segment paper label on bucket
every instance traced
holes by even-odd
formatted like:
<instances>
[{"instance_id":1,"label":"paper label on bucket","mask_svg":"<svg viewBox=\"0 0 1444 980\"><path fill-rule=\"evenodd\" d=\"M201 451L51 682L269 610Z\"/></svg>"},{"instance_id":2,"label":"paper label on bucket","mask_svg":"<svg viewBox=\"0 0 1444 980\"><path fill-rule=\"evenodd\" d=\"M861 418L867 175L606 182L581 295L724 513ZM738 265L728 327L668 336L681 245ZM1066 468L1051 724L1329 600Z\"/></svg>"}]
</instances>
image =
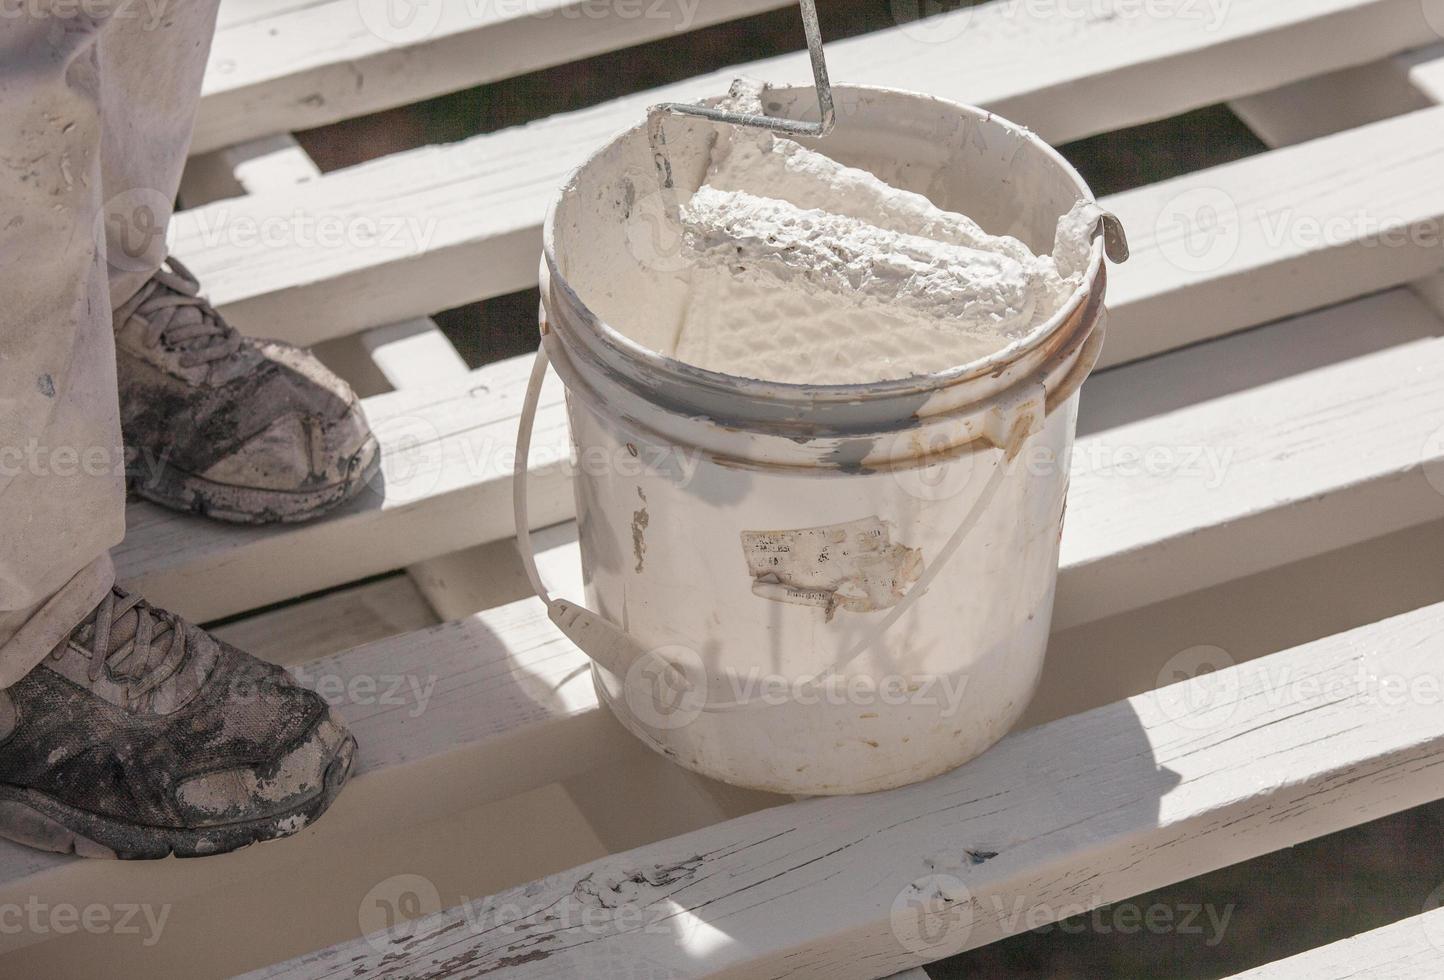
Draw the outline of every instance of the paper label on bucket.
<instances>
[{"instance_id":1,"label":"paper label on bucket","mask_svg":"<svg viewBox=\"0 0 1444 980\"><path fill-rule=\"evenodd\" d=\"M741 545L753 580L753 594L775 601L823 608L829 622L838 608L860 613L893 607L920 575L923 567L921 550L892 542L889 526L876 516L844 523L792 530L756 530L740 532Z\"/></svg>"}]
</instances>

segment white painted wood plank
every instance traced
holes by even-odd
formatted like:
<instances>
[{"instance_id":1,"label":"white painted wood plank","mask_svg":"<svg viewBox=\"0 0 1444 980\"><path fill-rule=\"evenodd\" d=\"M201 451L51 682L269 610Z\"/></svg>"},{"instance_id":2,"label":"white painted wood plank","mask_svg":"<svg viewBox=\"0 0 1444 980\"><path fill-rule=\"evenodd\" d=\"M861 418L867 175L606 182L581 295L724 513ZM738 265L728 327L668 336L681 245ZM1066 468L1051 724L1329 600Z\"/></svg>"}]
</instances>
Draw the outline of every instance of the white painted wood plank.
<instances>
[{"instance_id":1,"label":"white painted wood plank","mask_svg":"<svg viewBox=\"0 0 1444 980\"><path fill-rule=\"evenodd\" d=\"M1376 62L1326 74L1230 102L1229 106L1270 148L1291 145L1437 104L1423 96L1409 78L1408 66L1401 55Z\"/></svg>"},{"instance_id":2,"label":"white painted wood plank","mask_svg":"<svg viewBox=\"0 0 1444 980\"><path fill-rule=\"evenodd\" d=\"M11 931L0 937L0 975L9 980L80 980L84 978L143 978L147 980L193 980L226 977L315 948L322 936L337 942L357 935L360 920L384 924L387 915L403 918L467 899L488 881L514 884L542 873L538 869L558 870L608 854L563 786L553 783L506 799L460 810L444 819L417 824L405 812L393 813L391 823L379 826L343 794L314 832L202 861L75 867L75 880L55 898L29 899L43 910L66 906L110 908L113 922L141 903L163 923L155 942L148 924L127 934L81 928L60 936Z\"/></svg>"},{"instance_id":3,"label":"white painted wood plank","mask_svg":"<svg viewBox=\"0 0 1444 980\"><path fill-rule=\"evenodd\" d=\"M1398 56L1396 61L1405 69L1410 85L1433 104L1444 104L1444 45L1433 45ZM1444 36L1444 19L1436 15L1435 27Z\"/></svg>"},{"instance_id":4,"label":"white painted wood plank","mask_svg":"<svg viewBox=\"0 0 1444 980\"><path fill-rule=\"evenodd\" d=\"M324 931L308 946L286 948L295 931L272 927L278 910L299 908L327 931L334 905L359 906L359 894L391 874L421 871L454 896L476 897L497 868L476 864L490 854L485 845L491 834L508 832L489 813L467 810L427 823L419 834L405 818L383 830L357 818L370 807L350 809L347 793L320 828L294 841L205 862L173 862L147 869L94 862L56 868L58 879L30 878L23 887L51 902L129 901L176 902L162 952L194 944L215 951L233 932L226 917L243 908L257 943L264 929L265 942L252 958L226 970L233 972L296 955L331 939ZM1442 525L1437 523L1427 539L1397 540L1393 551L1361 554L1358 548L1332 554L1297 583L1251 578L1210 590L1219 594L1199 601L1201 593L1088 628L1094 635L1080 639L1076 630L1055 634L1043 690L1027 715L1035 725L1155 688L1167 657L1178 649L1207 639L1241 661L1437 601L1442 593L1411 571L1419 556L1440 541ZM567 793L614 852L615 841L648 829L673 809L653 802L637 820L626 823L624 813L636 811L636 800L663 800L656 793L673 789L664 761L638 746L636 757L624 754L631 737L619 732L621 761L565 779ZM195 923L196 898L179 901L171 888L180 871L196 873L197 888L215 889L245 871L256 884L226 904L207 896L205 905L222 907L206 922ZM531 856L547 852L541 840L554 830L555 817L527 827ZM307 913L305 902L317 889L299 877L331 884L328 908ZM106 947L116 964L130 964L138 952L124 935ZM15 976L95 975L96 970L13 969ZM449 846L465 848L439 877L431 861ZM572 715L540 723L586 728L586 715ZM1371 582L1370 595L1350 593L1343 580ZM1277 602L1302 604L1281 623ZM370 880L353 890L360 866L374 870ZM467 661L432 655L434 664L465 666ZM675 830L622 845L627 848L679 832ZM574 835L555 844L570 857ZM465 845L466 833L482 836L481 847ZM279 848L284 852L276 867L264 862ZM514 652L519 671L525 671L526 652ZM1248 591L1272 594L1272 608ZM9 975L12 958L0 959L0 974ZM603 806L603 790L615 797L616 806ZM194 970L174 972L180 980L196 976ZM598 855L589 855L552 868L571 866ZM252 900L263 882L265 902ZM1068 687L1066 699L1048 688ZM525 745L525 728L511 736ZM80 871L96 877L71 878ZM648 760L663 764L649 771ZM206 936L192 944L185 937ZM208 921L218 933L205 932Z\"/></svg>"},{"instance_id":5,"label":"white painted wood plank","mask_svg":"<svg viewBox=\"0 0 1444 980\"><path fill-rule=\"evenodd\" d=\"M1305 81L1234 103L1234 108L1259 137L1273 147L1289 145L1371 121L1433 105L1444 105L1444 45L1435 45L1353 70ZM1410 284L1415 293L1439 313L1444 316L1444 271L1438 271ZM1441 241L1437 224L1432 239L1436 251Z\"/></svg>"},{"instance_id":6,"label":"white painted wood plank","mask_svg":"<svg viewBox=\"0 0 1444 980\"><path fill-rule=\"evenodd\" d=\"M1128 229L1132 254L1127 264L1109 272L1110 335L1102 363L1120 363L1416 279L1444 268L1439 229L1444 220L1444 181L1438 180L1438 161L1444 157L1444 108L1429 108L1114 196L1108 201Z\"/></svg>"},{"instance_id":7,"label":"white painted wood plank","mask_svg":"<svg viewBox=\"0 0 1444 980\"><path fill-rule=\"evenodd\" d=\"M329 0L317 3L275 5L265 12L220 22L208 62L195 138L196 150L207 150L274 132L307 129L785 6L788 0L648 0L644 3L598 3L594 0L423 0L409 7L378 0Z\"/></svg>"},{"instance_id":8,"label":"white painted wood plank","mask_svg":"<svg viewBox=\"0 0 1444 980\"><path fill-rule=\"evenodd\" d=\"M320 170L301 146L288 132L192 157L188 160L182 179L180 199L184 207L192 208L217 201L304 183L320 176ZM311 351L323 364L343 378L363 397L391 390L391 386L377 369L356 336L341 336L311 344Z\"/></svg>"},{"instance_id":9,"label":"white painted wood plank","mask_svg":"<svg viewBox=\"0 0 1444 980\"><path fill-rule=\"evenodd\" d=\"M220 200L305 182L320 176L321 172L305 151L289 133L280 133L241 144L194 156L187 161L181 184L180 197L184 208L192 208Z\"/></svg>"},{"instance_id":10,"label":"white painted wood plank","mask_svg":"<svg viewBox=\"0 0 1444 980\"><path fill-rule=\"evenodd\" d=\"M1061 625L1081 622L1400 529L1444 514L1444 498L1425 476L1444 464L1444 444L1434 437L1444 423L1444 347L1438 319L1406 293L1392 292L1267 328L1283 338L1268 356L1310 347L1310 330L1369 332L1374 322L1389 323L1386 336L1424 338L1333 364L1313 362L1307 372L1088 434L1077 443L1055 620ZM528 358L517 358L474 371L468 389L383 395L365 403L386 451L384 499L370 492L326 521L291 527L255 530L226 527L137 504L129 508L130 533L116 554L122 580L162 604L202 620L217 617L410 564L513 533L510 504L511 448ZM538 527L574 517L560 384L552 379L539 414L531 494L533 519ZM1189 373L1187 359L1135 364L1125 384L1112 383L1113 398L1129 398L1128 386L1163 392ZM1254 363L1267 363L1243 337L1239 357L1213 353L1202 376L1258 377Z\"/></svg>"},{"instance_id":11,"label":"white painted wood plank","mask_svg":"<svg viewBox=\"0 0 1444 980\"><path fill-rule=\"evenodd\" d=\"M344 355L364 352L364 363L379 374L394 389L464 383L469 370L458 352L428 316L374 329L356 338L340 338L321 346L341 345L346 349L332 353L332 360L358 360ZM319 169L291 135L281 134L192 159L187 169L198 185L194 194L224 196L228 187L236 193L253 193L294 185L319 175ZM458 618L521 597L522 593L501 597L476 595L478 586L497 577L489 572L490 556L469 548L459 553L431 560L445 563L432 568L426 561L407 568L413 596L418 589L423 602L444 619ZM268 629L285 625L273 617L256 617L248 631L237 639L253 641L269 651L275 643ZM325 650L330 653L362 642L358 640ZM293 663L306 658L283 649ZM342 376L356 376L354 370Z\"/></svg>"},{"instance_id":12,"label":"white painted wood plank","mask_svg":"<svg viewBox=\"0 0 1444 980\"><path fill-rule=\"evenodd\" d=\"M298 343L379 326L535 284L540 223L546 203L567 172L613 132L639 119L650 102L723 90L735 69L785 81L807 79L806 60L800 55L746 66L448 146L423 148L328 176L309 188L204 208L177 218L176 251L206 275L207 288L239 326L251 332L280 329ZM833 78L913 88L982 103L1060 140L1267 88L1339 66L1362 63L1429 39L1413 4L1368 0L1249 0L1231 5L1217 30L1202 30L1190 18L1127 18L1081 22L1068 16L1046 17L1009 2L950 14L963 29L950 44L925 23L832 45ZM301 227L297 214L323 220L339 242L384 224L386 242L353 247L320 245L315 226ZM295 228L291 243L258 249L244 231L261 226ZM969 44L970 58L956 57L957 44ZM1352 36L1331 32L1368 24Z\"/></svg>"},{"instance_id":13,"label":"white painted wood plank","mask_svg":"<svg viewBox=\"0 0 1444 980\"><path fill-rule=\"evenodd\" d=\"M308 662L384 638L412 632L437 624L440 620L414 584L405 577L397 576L340 589L325 595L247 617L211 630L216 636L262 659L288 666Z\"/></svg>"},{"instance_id":14,"label":"white painted wood plank","mask_svg":"<svg viewBox=\"0 0 1444 980\"><path fill-rule=\"evenodd\" d=\"M469 369L455 348L430 318L418 318L369 331L362 335L362 344L385 377L396 389L450 383L465 377Z\"/></svg>"},{"instance_id":15,"label":"white painted wood plank","mask_svg":"<svg viewBox=\"0 0 1444 980\"><path fill-rule=\"evenodd\" d=\"M514 539L507 538L443 555L410 567L414 580L431 605L443 619L457 619L494 606L532 596L533 592L520 560ZM575 521L566 522L534 531L532 536L538 569L549 589L558 596L580 599L583 595L583 579L580 562Z\"/></svg>"},{"instance_id":16,"label":"white painted wood plank","mask_svg":"<svg viewBox=\"0 0 1444 980\"><path fill-rule=\"evenodd\" d=\"M115 864L44 853L0 840L0 902L144 900L159 904L268 877L273 901L292 902L306 887L274 880L301 860L324 879L330 868L352 868L418 851L406 839L475 809L560 783L570 802L565 818L588 827L584 841L601 844L589 823L626 813L624 807L602 807L601 792L638 798L667 787L670 803L643 820L634 816L629 834L648 827L663 836L772 804L776 797L719 785L683 772L625 732L599 707L585 659L550 623L535 601L524 601L291 668L297 678L339 706L359 743L351 784L320 827L282 845L252 849L208 862L183 862L169 874L137 878L137 872L117 873ZM33 935L0 934L0 953L36 941ZM573 841L557 842L557 854L575 853ZM531 829L542 843L548 829L538 824ZM528 844L525 850L536 861L539 849Z\"/></svg>"},{"instance_id":17,"label":"white painted wood plank","mask_svg":"<svg viewBox=\"0 0 1444 980\"><path fill-rule=\"evenodd\" d=\"M1010 736L983 757L950 774L901 790L848 798L820 798L763 811L591 864L421 920L403 935L353 942L259 972L256 977L320 978L386 976L442 977L464 964L475 975L506 964L512 977L619 977L640 964L668 976L874 977L998 940L1012 933L1426 802L1438 796L1444 763L1444 722L1438 710L1437 646L1444 635L1443 603Z\"/></svg>"},{"instance_id":18,"label":"white painted wood plank","mask_svg":"<svg viewBox=\"0 0 1444 980\"><path fill-rule=\"evenodd\" d=\"M1159 15L1144 7L1122 15L1096 16L1073 4L1019 4L1003 0L916 22L917 6L894 5L900 27L828 45L833 79L915 89L992 106L1057 141L1132 124L1223 99L1273 88L1302 77L1369 61L1438 39L1413 0L1237 0L1225 5L1181 5ZM618 16L595 21L519 17L499 5L469 19L456 12L467 0L443 0L418 6L412 32L438 17L437 30L411 43L389 46L365 28L365 16L385 13L384 4L349 5L335 1L222 29L209 65L195 138L198 152L272 132L310 127L512 74L527 64L559 62L620 46L642 36L662 37L681 21L675 16L626 23ZM609 132L620 128L652 102L722 90L737 72L779 81L807 81L806 58L800 54L731 67L697 84L675 86L623 100L614 106ZM696 8L695 25L779 5L771 0L710 0ZM583 0L537 0L532 9L580 6ZM557 146L591 146L563 140ZM679 2L663 12L684 10Z\"/></svg>"},{"instance_id":19,"label":"white painted wood plank","mask_svg":"<svg viewBox=\"0 0 1444 980\"><path fill-rule=\"evenodd\" d=\"M1435 908L1430 911L1363 934L1237 975L1231 980L1349 980L1366 976L1374 980L1435 980L1444 975L1444 909Z\"/></svg>"},{"instance_id":20,"label":"white painted wood plank","mask_svg":"<svg viewBox=\"0 0 1444 980\"><path fill-rule=\"evenodd\" d=\"M433 320L426 317L378 328L361 335L360 342L375 366L396 390L459 383L468 376L469 369L455 348ZM462 609L465 604L450 593L450 589L465 588L490 579L487 568L489 555L470 549L414 564L407 568L407 575L442 619L454 619L520 596L509 596ZM432 568L434 562L445 562L444 566Z\"/></svg>"},{"instance_id":21,"label":"white painted wood plank","mask_svg":"<svg viewBox=\"0 0 1444 980\"><path fill-rule=\"evenodd\" d=\"M478 369L463 385L390 393L365 400L366 413L383 446L383 468L371 486L323 520L300 525L247 528L221 525L138 503L127 507L128 535L116 551L122 578L156 601L203 621L398 568L514 533L510 488L517 417L531 358L515 358ZM574 500L566 465L569 453L560 382L553 378L545 390L537 423L531 491L531 517L538 528L574 517Z\"/></svg>"},{"instance_id":22,"label":"white painted wood plank","mask_svg":"<svg viewBox=\"0 0 1444 980\"><path fill-rule=\"evenodd\" d=\"M340 707L359 744L351 782L341 800L372 834L393 826L419 826L459 810L503 799L607 764L641 746L600 710L582 657L529 601L491 610L474 617L399 636L293 668L296 677ZM106 872L115 865L47 853L0 841L0 895L7 901L29 893L55 897L77 887L135 887L134 876ZM195 891L215 883L213 874L186 878ZM273 848L247 849L264 855Z\"/></svg>"},{"instance_id":23,"label":"white painted wood plank","mask_svg":"<svg viewBox=\"0 0 1444 980\"><path fill-rule=\"evenodd\" d=\"M218 11L217 22L218 30L241 24L260 20L290 11L298 10L327 0L221 0Z\"/></svg>"}]
</instances>

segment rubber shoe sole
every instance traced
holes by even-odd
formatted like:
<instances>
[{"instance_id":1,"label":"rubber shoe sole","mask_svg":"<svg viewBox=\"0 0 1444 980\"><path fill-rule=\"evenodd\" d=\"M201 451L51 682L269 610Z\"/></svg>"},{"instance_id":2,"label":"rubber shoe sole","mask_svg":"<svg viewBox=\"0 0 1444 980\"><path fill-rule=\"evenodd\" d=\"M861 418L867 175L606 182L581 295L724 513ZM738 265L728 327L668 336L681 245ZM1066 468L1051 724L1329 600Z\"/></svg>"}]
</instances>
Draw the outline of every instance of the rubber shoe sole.
<instances>
[{"instance_id":1,"label":"rubber shoe sole","mask_svg":"<svg viewBox=\"0 0 1444 980\"><path fill-rule=\"evenodd\" d=\"M373 482L382 465L379 446L373 437L353 456L347 477L338 483L312 490L277 491L238 487L218 483L173 467L166 468L153 478L132 481L131 490L138 497L177 511L196 514L228 523L251 525L306 522L348 501Z\"/></svg>"},{"instance_id":2,"label":"rubber shoe sole","mask_svg":"<svg viewBox=\"0 0 1444 980\"><path fill-rule=\"evenodd\" d=\"M233 851L251 844L290 836L310 825L326 811L345 785L354 757L356 741L349 735L331 758L320 792L304 803L285 812L253 820L193 829L144 826L80 810L30 789L0 784L0 837L46 851L89 857L132 860L206 856Z\"/></svg>"}]
</instances>

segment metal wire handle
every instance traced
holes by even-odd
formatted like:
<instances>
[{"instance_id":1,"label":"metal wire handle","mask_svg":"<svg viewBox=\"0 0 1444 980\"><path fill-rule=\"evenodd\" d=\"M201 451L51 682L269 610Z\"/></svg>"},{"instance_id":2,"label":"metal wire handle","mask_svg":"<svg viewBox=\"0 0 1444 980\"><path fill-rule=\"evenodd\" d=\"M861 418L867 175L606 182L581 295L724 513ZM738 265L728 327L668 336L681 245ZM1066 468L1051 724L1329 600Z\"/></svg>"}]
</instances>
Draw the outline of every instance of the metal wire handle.
<instances>
[{"instance_id":1,"label":"metal wire handle","mask_svg":"<svg viewBox=\"0 0 1444 980\"><path fill-rule=\"evenodd\" d=\"M665 150L665 137L662 120L666 114L686 115L739 126L766 129L774 132L800 136L823 137L831 131L835 122L835 107L824 55L815 0L800 0L801 14L819 108L819 121L811 122L759 114L731 111L690 103L667 102L652 106L648 111L648 137L663 190L671 190L673 185L671 166Z\"/></svg>"}]
</instances>

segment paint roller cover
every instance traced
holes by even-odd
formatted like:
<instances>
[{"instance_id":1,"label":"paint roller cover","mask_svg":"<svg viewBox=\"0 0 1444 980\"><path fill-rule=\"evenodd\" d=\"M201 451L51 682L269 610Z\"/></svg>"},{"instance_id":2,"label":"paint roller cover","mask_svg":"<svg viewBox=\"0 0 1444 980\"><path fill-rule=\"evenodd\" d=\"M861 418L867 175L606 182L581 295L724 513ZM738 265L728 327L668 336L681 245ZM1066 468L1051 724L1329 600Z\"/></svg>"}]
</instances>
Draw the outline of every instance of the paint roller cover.
<instances>
[{"instance_id":1,"label":"paint roller cover","mask_svg":"<svg viewBox=\"0 0 1444 980\"><path fill-rule=\"evenodd\" d=\"M857 383L938 371L987 355L1028 332L1057 312L1081 281L1097 210L1091 202L1080 202L1059 223L1053 255L1038 256L1015 237L989 235L967 216L942 210L922 195L894 188L874 175L764 130L733 127L718 135L704 183L680 208L684 237L692 263L691 288L674 355L711 370L784 382L822 384ZM728 107L757 113L762 105L759 88L734 84Z\"/></svg>"},{"instance_id":2,"label":"paint roller cover","mask_svg":"<svg viewBox=\"0 0 1444 980\"><path fill-rule=\"evenodd\" d=\"M906 307L939 323L948 318L966 326L1011 334L1030 324L1037 295L1022 264L1008 256L884 229L857 219L820 210L804 210L782 200L703 187L693 196L683 214L686 242L699 263L726 267L736 276L755 279L769 277L793 289L846 295L861 306Z\"/></svg>"}]
</instances>

